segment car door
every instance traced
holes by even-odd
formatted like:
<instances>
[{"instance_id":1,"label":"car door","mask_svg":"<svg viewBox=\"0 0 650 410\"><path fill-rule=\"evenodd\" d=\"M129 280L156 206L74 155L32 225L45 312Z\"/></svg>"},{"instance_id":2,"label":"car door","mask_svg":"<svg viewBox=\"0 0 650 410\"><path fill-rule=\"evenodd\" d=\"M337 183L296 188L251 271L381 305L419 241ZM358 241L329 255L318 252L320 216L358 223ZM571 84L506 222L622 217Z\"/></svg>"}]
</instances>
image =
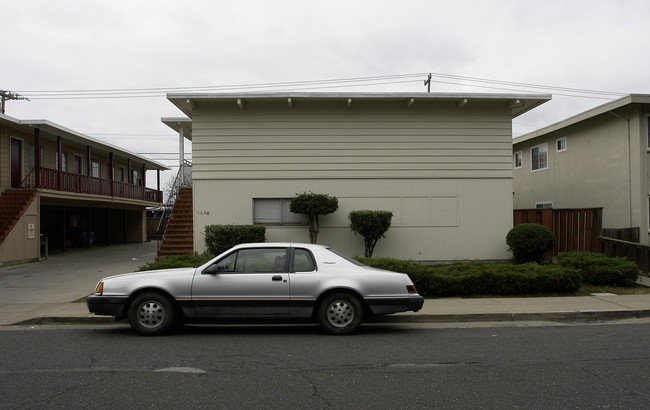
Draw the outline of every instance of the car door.
<instances>
[{"instance_id":1,"label":"car door","mask_svg":"<svg viewBox=\"0 0 650 410\"><path fill-rule=\"evenodd\" d=\"M197 317L239 316L288 315L290 311L290 287L288 269L287 247L258 247L256 248L242 248L231 253L217 261L208 268L196 273L192 285L192 301Z\"/></svg>"}]
</instances>

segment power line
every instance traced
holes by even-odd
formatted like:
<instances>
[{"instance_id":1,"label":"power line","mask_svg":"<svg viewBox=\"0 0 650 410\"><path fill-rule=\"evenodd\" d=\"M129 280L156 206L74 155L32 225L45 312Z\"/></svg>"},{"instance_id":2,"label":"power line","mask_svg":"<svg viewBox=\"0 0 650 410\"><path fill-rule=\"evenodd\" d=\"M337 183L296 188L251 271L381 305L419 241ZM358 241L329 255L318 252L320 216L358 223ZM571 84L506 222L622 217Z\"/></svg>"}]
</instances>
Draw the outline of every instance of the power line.
<instances>
[{"instance_id":1,"label":"power line","mask_svg":"<svg viewBox=\"0 0 650 410\"><path fill-rule=\"evenodd\" d=\"M298 91L322 89L399 84L420 81L426 76L425 85L430 89L431 83L447 84L508 91L529 92L549 91L556 95L578 98L590 98L609 99L624 95L626 93L597 90L508 81L432 72L428 73L417 73L377 76L298 81L204 86L185 87L153 88L90 89L86 90L50 90L20 91L33 99L50 99L54 100L69 99L80 99L141 98L164 97L171 92L214 92L263 90L288 91Z\"/></svg>"}]
</instances>

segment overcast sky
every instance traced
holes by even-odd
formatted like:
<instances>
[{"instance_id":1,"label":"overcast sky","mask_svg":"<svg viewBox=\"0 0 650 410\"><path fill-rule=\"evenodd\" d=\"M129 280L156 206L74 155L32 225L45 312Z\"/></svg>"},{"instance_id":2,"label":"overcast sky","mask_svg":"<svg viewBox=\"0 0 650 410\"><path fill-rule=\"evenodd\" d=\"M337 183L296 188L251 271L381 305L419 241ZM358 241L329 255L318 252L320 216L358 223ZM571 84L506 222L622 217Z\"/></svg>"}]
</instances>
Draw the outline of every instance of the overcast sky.
<instances>
[{"instance_id":1,"label":"overcast sky","mask_svg":"<svg viewBox=\"0 0 650 410\"><path fill-rule=\"evenodd\" d=\"M513 131L516 136L555 122L628 93L650 93L650 2L646 0L443 1L431 0L308 1L128 0L0 0L3 31L0 71L0 89L22 93L31 101L7 101L6 114L19 119L45 119L170 165L177 164L178 136L159 121L161 117L182 115L164 96L166 90L188 87L213 87L213 91L253 91L246 85L357 78L391 77L377 81L356 81L341 89L341 83L317 84L301 91L425 91L426 73L435 73L431 92L537 92L553 94L553 100L514 120ZM70 99L67 92L83 92L96 89L91 98ZM113 91L131 89L128 98L107 98ZM264 91L298 89L297 85L264 89ZM605 91L613 94L586 93L586 91ZM496 80L496 84L469 79ZM536 89L521 84L544 86ZM148 186L156 181L148 177Z\"/></svg>"}]
</instances>

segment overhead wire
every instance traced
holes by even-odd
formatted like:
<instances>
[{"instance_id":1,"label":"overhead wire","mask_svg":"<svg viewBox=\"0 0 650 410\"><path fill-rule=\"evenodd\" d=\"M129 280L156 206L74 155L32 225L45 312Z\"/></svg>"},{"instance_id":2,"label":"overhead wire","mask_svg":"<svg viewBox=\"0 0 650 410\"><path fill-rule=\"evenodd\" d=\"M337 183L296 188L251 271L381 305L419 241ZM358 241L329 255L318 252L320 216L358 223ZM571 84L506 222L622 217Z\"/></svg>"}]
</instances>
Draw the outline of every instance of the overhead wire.
<instances>
[{"instance_id":1,"label":"overhead wire","mask_svg":"<svg viewBox=\"0 0 650 410\"><path fill-rule=\"evenodd\" d=\"M167 93L180 92L221 92L237 90L258 90L297 91L351 87L361 87L398 84L422 81L425 76L431 75L431 81L435 83L500 90L504 91L531 92L531 90L551 92L555 95L578 98L596 98L605 99L625 95L625 93L597 90L517 82L432 72L404 74L297 81L202 86L182 87L130 88L108 89L64 90L23 90L17 91L31 99L38 100L84 99L131 98L143 98L164 97Z\"/></svg>"}]
</instances>

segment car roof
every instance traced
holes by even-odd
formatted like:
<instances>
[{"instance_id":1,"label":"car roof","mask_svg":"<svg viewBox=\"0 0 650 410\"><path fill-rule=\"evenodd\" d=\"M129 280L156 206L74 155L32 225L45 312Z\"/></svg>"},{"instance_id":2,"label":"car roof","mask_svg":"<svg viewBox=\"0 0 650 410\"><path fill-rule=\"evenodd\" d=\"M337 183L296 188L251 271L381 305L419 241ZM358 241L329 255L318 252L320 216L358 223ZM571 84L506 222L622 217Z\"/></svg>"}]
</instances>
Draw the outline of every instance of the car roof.
<instances>
[{"instance_id":1,"label":"car roof","mask_svg":"<svg viewBox=\"0 0 650 410\"><path fill-rule=\"evenodd\" d=\"M255 247L301 247L310 249L319 248L328 248L327 246L318 244L299 243L281 242L261 242L259 243L245 243L236 245L234 248Z\"/></svg>"}]
</instances>

